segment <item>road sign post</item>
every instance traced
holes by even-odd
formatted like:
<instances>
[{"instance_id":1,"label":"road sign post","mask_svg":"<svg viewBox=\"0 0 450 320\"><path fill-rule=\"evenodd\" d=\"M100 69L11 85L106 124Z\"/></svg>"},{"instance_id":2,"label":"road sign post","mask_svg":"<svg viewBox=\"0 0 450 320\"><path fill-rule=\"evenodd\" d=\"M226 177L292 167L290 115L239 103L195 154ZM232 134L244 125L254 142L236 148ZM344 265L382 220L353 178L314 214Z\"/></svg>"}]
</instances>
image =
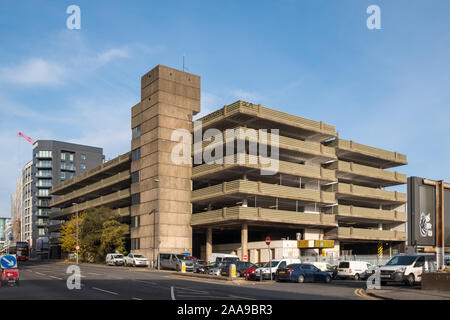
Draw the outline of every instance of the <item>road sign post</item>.
<instances>
[{"instance_id":1,"label":"road sign post","mask_svg":"<svg viewBox=\"0 0 450 320\"><path fill-rule=\"evenodd\" d=\"M272 277L271 256L270 248L271 238L267 236L265 240L267 246L268 246L269 262L269 268L270 276L270 280L272 280Z\"/></svg>"}]
</instances>

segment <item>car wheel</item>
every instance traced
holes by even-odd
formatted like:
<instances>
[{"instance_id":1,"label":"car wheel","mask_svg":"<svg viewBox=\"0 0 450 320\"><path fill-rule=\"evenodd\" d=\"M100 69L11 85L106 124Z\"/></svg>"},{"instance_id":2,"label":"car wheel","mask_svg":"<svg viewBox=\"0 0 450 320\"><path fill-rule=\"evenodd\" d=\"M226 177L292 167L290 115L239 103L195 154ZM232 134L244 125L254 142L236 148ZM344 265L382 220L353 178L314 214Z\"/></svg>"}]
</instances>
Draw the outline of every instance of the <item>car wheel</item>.
<instances>
[{"instance_id":1,"label":"car wheel","mask_svg":"<svg viewBox=\"0 0 450 320\"><path fill-rule=\"evenodd\" d=\"M297 277L297 282L300 283L304 283L305 279L303 275L299 275L298 279Z\"/></svg>"},{"instance_id":2,"label":"car wheel","mask_svg":"<svg viewBox=\"0 0 450 320\"><path fill-rule=\"evenodd\" d=\"M414 274L409 274L406 279L406 284L410 286L413 286L415 282L415 279Z\"/></svg>"},{"instance_id":3,"label":"car wheel","mask_svg":"<svg viewBox=\"0 0 450 320\"><path fill-rule=\"evenodd\" d=\"M387 284L387 281L381 281L381 285L384 286Z\"/></svg>"},{"instance_id":4,"label":"car wheel","mask_svg":"<svg viewBox=\"0 0 450 320\"><path fill-rule=\"evenodd\" d=\"M324 280L325 283L330 283L331 281L331 277L330 276L326 276Z\"/></svg>"},{"instance_id":5,"label":"car wheel","mask_svg":"<svg viewBox=\"0 0 450 320\"><path fill-rule=\"evenodd\" d=\"M360 280L360 276L357 272L354 276L354 280Z\"/></svg>"}]
</instances>

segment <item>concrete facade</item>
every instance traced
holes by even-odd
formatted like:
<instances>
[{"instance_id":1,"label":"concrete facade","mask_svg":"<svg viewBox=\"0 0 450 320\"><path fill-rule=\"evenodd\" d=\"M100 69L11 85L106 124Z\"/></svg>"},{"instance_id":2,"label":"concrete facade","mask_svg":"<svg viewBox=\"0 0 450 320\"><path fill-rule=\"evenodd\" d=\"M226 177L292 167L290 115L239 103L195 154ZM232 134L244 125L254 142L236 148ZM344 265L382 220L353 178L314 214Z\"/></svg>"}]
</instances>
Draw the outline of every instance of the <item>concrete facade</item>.
<instances>
[{"instance_id":1,"label":"concrete facade","mask_svg":"<svg viewBox=\"0 0 450 320\"><path fill-rule=\"evenodd\" d=\"M274 244L274 257L318 254L323 253L335 256L342 254L376 254L379 246L391 250L405 244L406 194L385 189L406 183L406 175L385 169L408 164L405 155L368 146L339 138L334 126L322 122L303 118L244 101L237 101L199 119L202 123L201 136L209 129L224 133L225 139L204 141L198 143L173 137L173 133L178 129L195 135L192 118L200 111L200 77L160 65L141 77L141 101L131 109L131 125L132 133L131 150L126 159L116 158L108 169L101 167L94 169L79 179L74 179L52 189L52 194L61 196L52 206L62 209L54 215L65 218L74 213L72 202L82 200L80 210L105 204L130 216L130 251L143 254L155 263L157 251L178 253L187 252L207 260L218 249L234 253L253 262L265 261L265 237L270 236ZM271 147L278 145L279 151L276 171L269 175L262 175L261 170L267 167L262 163L253 163L248 136L225 136L226 129L255 130L255 136L261 138L260 128L268 130L267 141L258 141L257 145ZM243 141L245 148L221 158L232 162L216 163L199 162L176 164L172 161L172 153L182 140L194 160L200 154L223 151L225 156L228 143L234 147ZM327 249L310 248L300 249L294 246L298 240L335 240L335 247ZM235 162L242 155L245 162ZM109 171L107 180L101 173Z\"/></svg>"},{"instance_id":2,"label":"concrete facade","mask_svg":"<svg viewBox=\"0 0 450 320\"><path fill-rule=\"evenodd\" d=\"M200 112L200 77L163 66L159 65L141 78L141 102L132 108L131 127L133 131L133 139L131 143L132 152L138 155L131 164L131 172L139 176L138 181L131 185L131 195L138 198L138 203L132 203L131 210L131 216L140 216L140 225L131 229L132 249L156 260L156 253L158 249L164 252L192 252L192 231L190 226L191 212L191 164L174 165L171 160L171 154L173 147L179 142L172 139L172 134L176 129L192 130L192 116Z\"/></svg>"}]
</instances>

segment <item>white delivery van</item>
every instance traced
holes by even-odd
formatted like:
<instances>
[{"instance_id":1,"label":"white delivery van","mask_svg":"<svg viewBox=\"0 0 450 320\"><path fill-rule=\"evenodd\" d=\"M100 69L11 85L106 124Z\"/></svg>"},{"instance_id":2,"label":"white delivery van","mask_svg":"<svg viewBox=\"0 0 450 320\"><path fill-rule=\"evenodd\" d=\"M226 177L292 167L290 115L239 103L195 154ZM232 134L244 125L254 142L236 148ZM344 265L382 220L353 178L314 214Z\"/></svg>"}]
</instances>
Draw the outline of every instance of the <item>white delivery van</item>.
<instances>
[{"instance_id":1,"label":"white delivery van","mask_svg":"<svg viewBox=\"0 0 450 320\"><path fill-rule=\"evenodd\" d=\"M388 282L403 282L411 286L415 283L421 281L421 276L423 272L436 271L437 267L435 257L434 255L412 255L402 254L394 256L385 266L380 268L381 285L384 285Z\"/></svg>"},{"instance_id":2,"label":"white delivery van","mask_svg":"<svg viewBox=\"0 0 450 320\"><path fill-rule=\"evenodd\" d=\"M346 279L344 278L358 280L360 279L362 274L366 272L371 266L371 264L367 262L363 261L343 261L339 263L336 278L341 279Z\"/></svg>"},{"instance_id":3,"label":"white delivery van","mask_svg":"<svg viewBox=\"0 0 450 320\"><path fill-rule=\"evenodd\" d=\"M262 267L256 269L255 271L255 275L256 279L260 279L262 273L262 278L265 279L271 279L270 272L272 272L272 279L275 279L275 275L278 268L284 268L289 265L292 264L300 264L301 260L297 258L282 258L284 259L279 259L273 260Z\"/></svg>"},{"instance_id":4,"label":"white delivery van","mask_svg":"<svg viewBox=\"0 0 450 320\"><path fill-rule=\"evenodd\" d=\"M209 263L223 262L230 261L235 261L235 262L239 261L238 255L219 253L212 253L210 258Z\"/></svg>"}]
</instances>

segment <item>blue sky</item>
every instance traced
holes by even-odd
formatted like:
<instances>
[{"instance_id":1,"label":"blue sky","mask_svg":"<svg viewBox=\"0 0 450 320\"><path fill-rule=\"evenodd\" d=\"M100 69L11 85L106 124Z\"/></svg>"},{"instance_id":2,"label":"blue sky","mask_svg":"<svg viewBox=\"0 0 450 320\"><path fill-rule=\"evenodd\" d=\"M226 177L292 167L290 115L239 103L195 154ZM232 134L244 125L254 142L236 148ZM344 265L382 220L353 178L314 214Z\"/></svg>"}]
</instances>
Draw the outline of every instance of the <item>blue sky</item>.
<instances>
[{"instance_id":1,"label":"blue sky","mask_svg":"<svg viewBox=\"0 0 450 320\"><path fill-rule=\"evenodd\" d=\"M446 137L450 135L449 119L450 35L450 1L399 0L395 1L365 0L205 1L16 1L2 0L0 7L0 176L0 216L9 216L10 200L21 168L31 157L31 145L16 135L20 131L35 139L53 139L103 147L108 159L130 150L130 107L139 102L140 76L158 64L181 69L184 54L189 72L202 76L202 110L206 113L241 99L334 125L342 138L406 154L410 165L397 169L403 173L450 181L450 145ZM66 9L71 3L81 7L81 30L67 30L66 25ZM366 8L374 3L381 8L381 30L369 30L366 26Z\"/></svg>"}]
</instances>

